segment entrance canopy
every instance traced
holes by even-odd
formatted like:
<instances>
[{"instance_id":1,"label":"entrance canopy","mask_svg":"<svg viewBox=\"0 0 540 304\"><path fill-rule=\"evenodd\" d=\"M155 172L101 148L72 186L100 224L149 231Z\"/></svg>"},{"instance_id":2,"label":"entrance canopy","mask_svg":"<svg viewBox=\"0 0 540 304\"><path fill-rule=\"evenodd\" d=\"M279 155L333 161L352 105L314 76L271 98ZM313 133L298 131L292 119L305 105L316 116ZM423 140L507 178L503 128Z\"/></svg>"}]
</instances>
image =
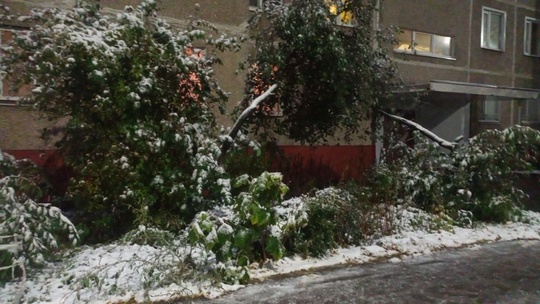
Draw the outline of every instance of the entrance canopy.
<instances>
[{"instance_id":1,"label":"entrance canopy","mask_svg":"<svg viewBox=\"0 0 540 304\"><path fill-rule=\"evenodd\" d=\"M448 81L432 80L429 84L429 91L463 94L480 95L525 99L537 99L540 95L540 90L499 86L480 84Z\"/></svg>"}]
</instances>

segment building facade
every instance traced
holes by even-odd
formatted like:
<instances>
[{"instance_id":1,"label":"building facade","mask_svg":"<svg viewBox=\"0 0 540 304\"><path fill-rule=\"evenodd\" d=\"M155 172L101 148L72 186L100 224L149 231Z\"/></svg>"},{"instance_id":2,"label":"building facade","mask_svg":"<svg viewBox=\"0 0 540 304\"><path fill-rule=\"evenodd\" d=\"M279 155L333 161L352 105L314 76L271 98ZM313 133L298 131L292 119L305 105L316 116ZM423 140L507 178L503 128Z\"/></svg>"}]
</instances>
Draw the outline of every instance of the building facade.
<instances>
[{"instance_id":1,"label":"building facade","mask_svg":"<svg viewBox=\"0 0 540 304\"><path fill-rule=\"evenodd\" d=\"M288 161L284 166L275 169L282 171L286 177L297 178L304 176L310 178L320 176L323 183L335 182L347 177L359 177L365 168L369 167L375 161L375 148L369 139L360 139L348 144L332 145L316 147L309 147L282 137L277 144L288 157ZM29 158L45 167L58 166L58 158L55 154L54 141L45 141L40 138L40 130L53 124L38 117L31 107L18 105L17 100L29 90L9 92L9 80L4 80L3 89L0 95L0 150L7 152L20 158ZM239 36L247 34L247 24L254 11L262 6L264 0L200 0L196 1L186 0L158 0L159 15L174 27L181 29L186 27L192 18L199 18L212 22L220 32L230 35ZM229 114L243 98L244 90L244 75L237 73L240 63L246 59L250 51L249 41L238 53L231 52L220 54L220 58L223 64L215 67L216 75L221 87L230 93L227 109ZM3 0L2 5L10 6L10 13L25 15L33 8L73 8L79 0ZM137 6L141 0L92 0L93 4L105 14L115 15L123 10L126 5ZM2 42L7 43L14 31L25 30L20 24L5 23L0 26L0 30L6 37ZM227 115L218 117L218 123L227 126L232 126L233 122ZM297 183L313 184L313 180L298 180Z\"/></svg>"},{"instance_id":2,"label":"building facade","mask_svg":"<svg viewBox=\"0 0 540 304\"><path fill-rule=\"evenodd\" d=\"M409 90L421 93L421 99L401 100L397 105L406 115L449 141L459 137L469 138L488 128L500 129L516 124L540 126L540 101L538 93L540 89L540 0L418 0L413 2L405 0L381 0L382 14L378 23L381 28L399 26L398 44L389 50L396 62ZM4 81L0 87L0 149L21 157L28 157L41 164L46 163L54 148L54 143L40 139L40 130L52 123L39 118L29 107L19 106L15 102L26 92L10 93L8 81ZM293 160L292 165L303 168L313 174L323 174L334 180L349 176L358 176L360 168L365 168L375 161L377 153L376 144L368 140L358 140L352 144L310 148L282 138L278 144ZM245 34L247 21L255 9L261 6L264 0L197 0L160 0L160 13L171 25L181 28L186 26L191 18L196 17L211 21L221 32L238 36ZM240 63L248 56L249 44L239 52L222 54L223 65L215 69L222 88L230 92L229 113L243 97L244 77L236 73ZM74 7L78 0L3 0L2 4L10 7L12 14L26 14L33 8L45 7L68 8ZM116 14L127 5L136 6L141 0L92 0L103 13ZM25 30L15 22L0 25L2 43L9 41L14 31ZM227 126L233 125L230 117L222 116L219 122ZM299 175L295 170L290 175Z\"/></svg>"},{"instance_id":3,"label":"building facade","mask_svg":"<svg viewBox=\"0 0 540 304\"><path fill-rule=\"evenodd\" d=\"M420 102L401 106L405 109L412 110L416 121L448 140L453 140L460 136L471 137L486 129L501 129L517 124L529 125L535 127L540 126L540 100L538 95L540 88L540 0L419 0L414 2L399 0L385 0L382 24L398 26L400 30L397 36L399 42L391 51L410 90L421 92Z\"/></svg>"}]
</instances>

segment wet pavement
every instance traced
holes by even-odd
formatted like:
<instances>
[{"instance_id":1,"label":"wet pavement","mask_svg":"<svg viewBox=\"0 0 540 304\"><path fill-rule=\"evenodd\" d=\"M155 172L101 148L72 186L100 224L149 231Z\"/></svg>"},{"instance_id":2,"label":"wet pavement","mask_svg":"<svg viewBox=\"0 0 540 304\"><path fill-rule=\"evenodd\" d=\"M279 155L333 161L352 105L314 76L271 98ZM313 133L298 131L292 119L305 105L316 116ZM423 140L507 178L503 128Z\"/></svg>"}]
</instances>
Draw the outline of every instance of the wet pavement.
<instances>
[{"instance_id":1,"label":"wet pavement","mask_svg":"<svg viewBox=\"0 0 540 304\"><path fill-rule=\"evenodd\" d=\"M267 280L263 283L251 285L236 292L211 301L202 301L198 303L517 303L540 304L540 241L512 241L480 245L454 250L445 250L429 256L409 257L395 263L388 261L371 264L355 265L317 272L313 272L294 277Z\"/></svg>"}]
</instances>

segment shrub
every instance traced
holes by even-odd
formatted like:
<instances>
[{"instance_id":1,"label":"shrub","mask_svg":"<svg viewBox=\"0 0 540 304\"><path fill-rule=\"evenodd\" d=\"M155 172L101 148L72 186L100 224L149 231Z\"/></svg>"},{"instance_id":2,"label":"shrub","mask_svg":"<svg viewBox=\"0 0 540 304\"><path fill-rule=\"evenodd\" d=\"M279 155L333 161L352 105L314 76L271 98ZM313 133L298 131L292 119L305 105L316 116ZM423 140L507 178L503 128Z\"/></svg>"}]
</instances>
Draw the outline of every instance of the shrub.
<instances>
[{"instance_id":1,"label":"shrub","mask_svg":"<svg viewBox=\"0 0 540 304\"><path fill-rule=\"evenodd\" d=\"M321 256L327 253L331 249L359 244L367 239L387 234L392 232L393 212L393 205L389 205L377 203L372 203L370 189L351 182L343 186L344 189L328 188L317 191L313 197L304 196L300 200L302 201L301 212L295 211L299 220L295 220L295 225L291 225L283 234L283 242L288 251L305 255Z\"/></svg>"},{"instance_id":2,"label":"shrub","mask_svg":"<svg viewBox=\"0 0 540 304\"><path fill-rule=\"evenodd\" d=\"M416 134L414 149L402 144L396 144L388 154L395 156L391 159L387 158L376 168L374 185L380 187L379 183L390 183L395 191L393 195L396 202L415 205L429 212L447 214L459 224L470 225L470 220L502 222L510 220L519 213L519 206L524 194L515 184L515 175L518 171L530 170L539 156L540 132L527 127L517 126L503 130L488 130L471 139L466 143L458 145L453 151L446 151Z\"/></svg>"},{"instance_id":3,"label":"shrub","mask_svg":"<svg viewBox=\"0 0 540 304\"><path fill-rule=\"evenodd\" d=\"M38 185L40 178L37 174L38 169L28 161L17 161L11 156L0 151L0 236L9 238L0 238L0 244L18 243L22 246L15 246L9 251L0 251L0 267L10 266L16 261L33 266L41 264L58 248L60 243L68 241L75 245L79 238L77 231L73 224L61 213L60 209L48 204L40 204L36 202L41 196L41 191ZM10 278L8 271L0 272L0 282Z\"/></svg>"},{"instance_id":4,"label":"shrub","mask_svg":"<svg viewBox=\"0 0 540 304\"><path fill-rule=\"evenodd\" d=\"M232 205L219 207L207 212L203 211L198 214L188 228L188 238L191 244L203 246L215 254L217 261L228 267L217 269L222 272L226 270L230 274L222 273L222 277L227 280L238 279L245 281L248 277L244 267L255 261L263 262L270 257L277 261L284 256L284 248L281 242L280 228L276 226L278 222L278 213L274 207L280 204L287 190L287 186L281 182L281 174L264 172L258 178L251 178L246 175L240 177L234 182L234 187L244 190L233 200Z\"/></svg>"},{"instance_id":5,"label":"shrub","mask_svg":"<svg viewBox=\"0 0 540 304\"><path fill-rule=\"evenodd\" d=\"M33 29L15 38L16 47L5 49L7 56L3 61L6 71L22 83L34 83L34 88L26 100L50 119L69 117L58 145L74 174L66 198L75 202L77 211L76 220L91 232L89 241L102 241L119 236L140 224L175 230L182 228L199 212L230 199L228 177L217 161L222 142L231 139L221 133L216 124L215 109L223 110L227 94L217 85L212 67L220 61L212 52L205 53L194 46L194 41L206 41L211 50L238 49L237 40L222 35L215 39L206 35L205 29L214 27L200 20L193 20L189 30L175 32L169 24L156 16L156 1L146 0L137 7L126 7L123 12L115 16L103 15L92 5L83 4L72 10L50 9L36 10L26 19Z\"/></svg>"}]
</instances>

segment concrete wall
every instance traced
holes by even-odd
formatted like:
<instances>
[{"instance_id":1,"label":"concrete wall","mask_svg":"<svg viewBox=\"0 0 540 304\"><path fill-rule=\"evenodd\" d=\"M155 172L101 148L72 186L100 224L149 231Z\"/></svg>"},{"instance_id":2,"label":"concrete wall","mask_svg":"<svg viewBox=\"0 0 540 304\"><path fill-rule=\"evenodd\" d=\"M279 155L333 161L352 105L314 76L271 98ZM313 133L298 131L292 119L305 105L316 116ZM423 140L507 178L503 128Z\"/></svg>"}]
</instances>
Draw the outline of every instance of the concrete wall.
<instances>
[{"instance_id":1,"label":"concrete wall","mask_svg":"<svg viewBox=\"0 0 540 304\"><path fill-rule=\"evenodd\" d=\"M413 5L410 1L398 0L384 0L383 26L393 25L406 29L453 37L454 42L455 60L428 57L415 55L394 53L394 57L399 64L400 70L411 82L420 83L435 79L442 80L462 81L466 79L470 82L508 86L517 86L518 83L528 88L540 88L539 82L533 82L537 74L535 69L540 65L540 59L523 55L524 20L526 16L537 18L540 14L540 0L449 0L445 1L435 0L418 0ZM506 12L506 41L504 51L495 51L481 48L481 34L482 10L484 6Z\"/></svg>"},{"instance_id":2,"label":"concrete wall","mask_svg":"<svg viewBox=\"0 0 540 304\"><path fill-rule=\"evenodd\" d=\"M77 0L2 0L1 3L8 6L12 14L20 14L27 15L32 8L71 8L75 6Z\"/></svg>"},{"instance_id":3,"label":"concrete wall","mask_svg":"<svg viewBox=\"0 0 540 304\"><path fill-rule=\"evenodd\" d=\"M420 0L415 2L400 0L384 0L383 26L393 25L406 29L453 37L455 60L391 52L398 64L399 69L406 81L415 84L427 84L431 80L443 80L511 87L520 87L540 90L540 58L527 56L523 54L525 16L540 19L540 0ZM457 112L446 102L433 98L425 101L427 104L417 112L417 120L424 122L438 131L447 134L446 125L449 129L453 125L459 126L464 119L471 119L471 136L489 128L502 129L518 122L518 102L507 100L501 103L501 121L497 123L482 122L478 120L479 103L485 97L463 95L460 99L471 100L470 114L465 114L466 108L461 108ZM483 6L506 12L506 33L505 46L503 51L497 51L481 48L482 10ZM436 119L443 120L439 125L435 123ZM458 117L455 113L463 113L464 117ZM449 133L450 138L455 134Z\"/></svg>"}]
</instances>

